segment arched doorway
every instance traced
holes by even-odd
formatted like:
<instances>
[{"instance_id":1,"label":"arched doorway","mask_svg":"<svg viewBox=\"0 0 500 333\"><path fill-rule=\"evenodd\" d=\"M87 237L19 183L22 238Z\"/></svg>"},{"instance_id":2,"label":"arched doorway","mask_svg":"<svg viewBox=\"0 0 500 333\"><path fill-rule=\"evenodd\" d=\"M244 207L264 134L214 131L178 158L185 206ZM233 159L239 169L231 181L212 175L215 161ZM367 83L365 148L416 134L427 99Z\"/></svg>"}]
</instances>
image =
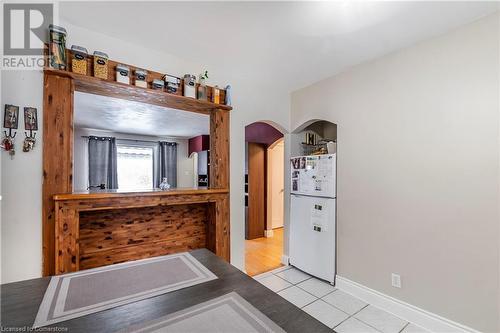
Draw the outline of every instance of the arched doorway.
<instances>
[{"instance_id":1,"label":"arched doorway","mask_svg":"<svg viewBox=\"0 0 500 333\"><path fill-rule=\"evenodd\" d=\"M281 260L283 253L284 201L284 186L285 174L283 132L266 122L255 122L245 127L245 145L246 149L245 158L245 271L251 276L260 274L281 266Z\"/></svg>"}]
</instances>

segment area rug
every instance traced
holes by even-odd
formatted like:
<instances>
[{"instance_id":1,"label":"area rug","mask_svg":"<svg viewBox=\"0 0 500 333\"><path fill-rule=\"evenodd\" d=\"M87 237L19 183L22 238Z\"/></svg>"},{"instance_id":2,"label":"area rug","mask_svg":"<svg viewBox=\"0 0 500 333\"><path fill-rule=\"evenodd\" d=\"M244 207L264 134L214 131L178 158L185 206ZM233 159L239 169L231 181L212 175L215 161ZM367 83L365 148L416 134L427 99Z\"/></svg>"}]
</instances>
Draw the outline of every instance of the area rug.
<instances>
[{"instance_id":1,"label":"area rug","mask_svg":"<svg viewBox=\"0 0 500 333\"><path fill-rule=\"evenodd\" d=\"M52 277L41 304L33 326L35 328L75 318L115 307L209 281L217 278L214 274L187 252L118 264Z\"/></svg>"},{"instance_id":2,"label":"area rug","mask_svg":"<svg viewBox=\"0 0 500 333\"><path fill-rule=\"evenodd\" d=\"M235 292L232 292L225 295L168 315L153 321L146 322L139 325L130 327L121 332L125 333L166 332L216 332L220 333L251 332L285 332L285 331Z\"/></svg>"}]
</instances>

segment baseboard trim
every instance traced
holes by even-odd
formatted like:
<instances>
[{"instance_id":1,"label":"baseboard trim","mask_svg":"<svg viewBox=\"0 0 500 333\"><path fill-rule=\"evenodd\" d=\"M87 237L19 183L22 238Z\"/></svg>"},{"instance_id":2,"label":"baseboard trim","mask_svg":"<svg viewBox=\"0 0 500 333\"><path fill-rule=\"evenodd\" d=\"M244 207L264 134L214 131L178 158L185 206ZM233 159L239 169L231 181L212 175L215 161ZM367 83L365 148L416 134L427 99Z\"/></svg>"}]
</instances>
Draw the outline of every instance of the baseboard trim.
<instances>
[{"instance_id":1,"label":"baseboard trim","mask_svg":"<svg viewBox=\"0 0 500 333\"><path fill-rule=\"evenodd\" d=\"M282 255L281 258L281 263L286 266L290 265L289 264L289 256L285 255Z\"/></svg>"},{"instance_id":2,"label":"baseboard trim","mask_svg":"<svg viewBox=\"0 0 500 333\"><path fill-rule=\"evenodd\" d=\"M456 332L479 333L479 331L422 309L400 300L374 290L343 277L336 275L336 287L341 290L346 292L374 306L384 310L421 327L431 332L437 332L441 333L448 332Z\"/></svg>"},{"instance_id":3,"label":"baseboard trim","mask_svg":"<svg viewBox=\"0 0 500 333\"><path fill-rule=\"evenodd\" d=\"M266 238L271 237L273 237L274 232L273 232L272 228L271 230L264 230L265 235L264 235Z\"/></svg>"}]
</instances>

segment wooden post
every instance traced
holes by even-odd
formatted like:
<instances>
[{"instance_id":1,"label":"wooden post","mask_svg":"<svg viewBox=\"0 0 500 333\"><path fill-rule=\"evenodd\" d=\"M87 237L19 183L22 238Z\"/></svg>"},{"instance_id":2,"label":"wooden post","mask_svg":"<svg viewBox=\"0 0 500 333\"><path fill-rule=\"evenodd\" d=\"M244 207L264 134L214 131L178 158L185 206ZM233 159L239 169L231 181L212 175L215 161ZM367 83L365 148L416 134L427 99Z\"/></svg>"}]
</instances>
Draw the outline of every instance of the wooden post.
<instances>
[{"instance_id":1,"label":"wooden post","mask_svg":"<svg viewBox=\"0 0 500 333\"><path fill-rule=\"evenodd\" d=\"M211 188L230 189L230 184L229 144L230 124L229 111L218 109L211 112L210 119L210 176L209 180ZM229 262L230 260L230 227L229 223L230 217L230 202L229 192L223 200L219 200L215 203L214 214L211 214L215 219L214 223L216 227L215 233L216 237L215 252L217 254Z\"/></svg>"},{"instance_id":2,"label":"wooden post","mask_svg":"<svg viewBox=\"0 0 500 333\"><path fill-rule=\"evenodd\" d=\"M71 208L65 208L56 203L56 212L57 210L55 225L56 236L55 243L55 250L57 254L55 257L55 268L56 266L55 274L63 274L69 272L74 272L79 270L79 261L80 257L79 248L79 211Z\"/></svg>"},{"instance_id":3,"label":"wooden post","mask_svg":"<svg viewBox=\"0 0 500 333\"><path fill-rule=\"evenodd\" d=\"M230 131L229 123L230 121L229 116L229 111L219 109L211 111L210 120L210 177L209 179L211 188L216 188L229 189L229 129Z\"/></svg>"},{"instance_id":4,"label":"wooden post","mask_svg":"<svg viewBox=\"0 0 500 333\"><path fill-rule=\"evenodd\" d=\"M215 234L216 244L216 249L215 253L230 263L230 227L229 223L230 219L229 211L230 213L229 200L229 194L226 194L224 199L219 200L215 203L216 217L216 221L215 223L216 227Z\"/></svg>"},{"instance_id":5,"label":"wooden post","mask_svg":"<svg viewBox=\"0 0 500 333\"><path fill-rule=\"evenodd\" d=\"M42 219L43 249L43 276L53 275L55 271L55 207L53 195L61 193L70 193L72 189L72 166L73 144L73 102L74 86L72 78L46 74L44 76L43 126L43 179L42 198L43 202Z\"/></svg>"}]
</instances>

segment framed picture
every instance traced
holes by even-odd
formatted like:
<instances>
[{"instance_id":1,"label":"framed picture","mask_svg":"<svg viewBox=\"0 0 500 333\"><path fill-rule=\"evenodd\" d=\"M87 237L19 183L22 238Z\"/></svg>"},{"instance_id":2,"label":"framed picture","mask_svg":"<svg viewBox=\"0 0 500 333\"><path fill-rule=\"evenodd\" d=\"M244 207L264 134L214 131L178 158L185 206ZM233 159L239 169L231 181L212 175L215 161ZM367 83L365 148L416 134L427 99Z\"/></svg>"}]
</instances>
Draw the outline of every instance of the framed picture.
<instances>
[{"instance_id":1,"label":"framed picture","mask_svg":"<svg viewBox=\"0 0 500 333\"><path fill-rule=\"evenodd\" d=\"M25 107L24 110L24 114L25 130L38 130L38 126L37 109L32 107Z\"/></svg>"},{"instance_id":2,"label":"framed picture","mask_svg":"<svg viewBox=\"0 0 500 333\"><path fill-rule=\"evenodd\" d=\"M4 128L15 129L19 128L18 127L19 110L19 106L16 106L7 104L5 105L4 118Z\"/></svg>"}]
</instances>

